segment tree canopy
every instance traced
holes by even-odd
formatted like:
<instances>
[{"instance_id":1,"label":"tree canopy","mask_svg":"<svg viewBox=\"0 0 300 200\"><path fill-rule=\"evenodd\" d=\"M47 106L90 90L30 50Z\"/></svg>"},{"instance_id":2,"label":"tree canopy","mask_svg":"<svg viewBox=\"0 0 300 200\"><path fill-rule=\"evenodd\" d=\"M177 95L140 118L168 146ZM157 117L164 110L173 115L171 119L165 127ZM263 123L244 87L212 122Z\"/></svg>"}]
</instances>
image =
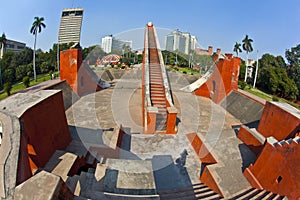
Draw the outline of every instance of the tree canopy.
<instances>
[{"instance_id":1,"label":"tree canopy","mask_svg":"<svg viewBox=\"0 0 300 200\"><path fill-rule=\"evenodd\" d=\"M286 70L286 64L282 56L275 56L268 54L264 54L260 60L259 58L259 67L258 82L257 82L259 87L270 92L275 95L285 98L290 99L296 99L296 98L299 93L298 89L293 79L289 78L288 74Z\"/></svg>"},{"instance_id":2,"label":"tree canopy","mask_svg":"<svg viewBox=\"0 0 300 200\"><path fill-rule=\"evenodd\" d=\"M243 45L242 44L243 50L245 50L247 54L250 52L254 51L253 50L252 44L253 40L249 38L249 37L247 34L243 40L242 39Z\"/></svg>"},{"instance_id":3,"label":"tree canopy","mask_svg":"<svg viewBox=\"0 0 300 200\"><path fill-rule=\"evenodd\" d=\"M237 54L242 52L241 45L240 43L236 42L234 46L234 47L233 51L236 52L237 57L239 55Z\"/></svg>"},{"instance_id":4,"label":"tree canopy","mask_svg":"<svg viewBox=\"0 0 300 200\"><path fill-rule=\"evenodd\" d=\"M300 91L300 44L295 47L293 47L289 50L286 50L285 55L287 60L289 64L288 66L287 64L287 70L288 76L292 79L293 79L296 84L299 91ZM298 96L298 99L300 99L300 93Z\"/></svg>"}]
</instances>

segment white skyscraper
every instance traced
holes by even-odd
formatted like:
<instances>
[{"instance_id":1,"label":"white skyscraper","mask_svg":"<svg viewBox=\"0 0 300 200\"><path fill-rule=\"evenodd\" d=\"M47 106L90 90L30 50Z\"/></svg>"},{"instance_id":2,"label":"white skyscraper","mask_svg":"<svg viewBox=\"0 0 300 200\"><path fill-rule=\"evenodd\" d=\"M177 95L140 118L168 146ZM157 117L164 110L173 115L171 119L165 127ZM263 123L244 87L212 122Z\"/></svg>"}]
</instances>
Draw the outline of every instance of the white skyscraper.
<instances>
[{"instance_id":1,"label":"white skyscraper","mask_svg":"<svg viewBox=\"0 0 300 200\"><path fill-rule=\"evenodd\" d=\"M198 46L198 40L196 36L191 36L191 44L190 49L192 50L196 50L196 49Z\"/></svg>"},{"instance_id":2,"label":"white skyscraper","mask_svg":"<svg viewBox=\"0 0 300 200\"><path fill-rule=\"evenodd\" d=\"M102 45L101 45L104 52L109 53L114 50L122 50L124 44L125 45L129 47L132 48L132 41L124 40L120 40L115 38L111 35L109 35L102 38Z\"/></svg>"},{"instance_id":3,"label":"white skyscraper","mask_svg":"<svg viewBox=\"0 0 300 200\"><path fill-rule=\"evenodd\" d=\"M175 30L166 36L166 43L165 41L166 46L165 49L169 51L178 51L182 53L189 54L190 50L195 50L195 40L197 40L195 36L191 36L190 33L186 32L180 32L179 30Z\"/></svg>"},{"instance_id":4,"label":"white skyscraper","mask_svg":"<svg viewBox=\"0 0 300 200\"><path fill-rule=\"evenodd\" d=\"M58 40L59 44L66 43L74 42L75 43L80 42L80 38L82 22L83 12L83 8L71 8L67 9L63 9L60 24Z\"/></svg>"},{"instance_id":5,"label":"white skyscraper","mask_svg":"<svg viewBox=\"0 0 300 200\"><path fill-rule=\"evenodd\" d=\"M111 35L107 36L106 35L103 39L102 37L102 45L101 45L103 50L105 51L103 52L110 53L112 50L112 44L113 36Z\"/></svg>"}]
</instances>

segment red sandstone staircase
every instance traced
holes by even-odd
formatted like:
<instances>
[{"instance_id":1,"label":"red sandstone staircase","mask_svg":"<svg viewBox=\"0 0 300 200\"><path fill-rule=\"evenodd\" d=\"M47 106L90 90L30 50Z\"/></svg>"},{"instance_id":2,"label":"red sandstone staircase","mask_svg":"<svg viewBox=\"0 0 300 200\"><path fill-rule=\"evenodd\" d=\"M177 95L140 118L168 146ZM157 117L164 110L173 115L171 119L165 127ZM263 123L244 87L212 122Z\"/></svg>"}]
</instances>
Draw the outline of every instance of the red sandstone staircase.
<instances>
[{"instance_id":1,"label":"red sandstone staircase","mask_svg":"<svg viewBox=\"0 0 300 200\"><path fill-rule=\"evenodd\" d=\"M178 199L183 200L192 200L203 199L210 200L219 199L221 198L218 194L213 191L208 187L202 183L198 183L200 184L194 184L192 187L188 188L181 188L172 190L162 191L158 191L159 195L161 200L174 200Z\"/></svg>"},{"instance_id":2,"label":"red sandstone staircase","mask_svg":"<svg viewBox=\"0 0 300 200\"><path fill-rule=\"evenodd\" d=\"M234 197L229 200L249 200L247 199L256 200L278 200L287 199L283 196L281 196L265 190L260 190L253 188L243 191L239 194L238 194Z\"/></svg>"},{"instance_id":3,"label":"red sandstone staircase","mask_svg":"<svg viewBox=\"0 0 300 200\"><path fill-rule=\"evenodd\" d=\"M158 111L156 119L156 132L161 132L166 131L167 113L167 103L166 105L167 100L165 95L165 91L161 67L158 54L154 32L153 27L149 27L148 35L149 41L148 39L149 45L149 63L150 85L150 97L152 105L153 106L158 108Z\"/></svg>"}]
</instances>

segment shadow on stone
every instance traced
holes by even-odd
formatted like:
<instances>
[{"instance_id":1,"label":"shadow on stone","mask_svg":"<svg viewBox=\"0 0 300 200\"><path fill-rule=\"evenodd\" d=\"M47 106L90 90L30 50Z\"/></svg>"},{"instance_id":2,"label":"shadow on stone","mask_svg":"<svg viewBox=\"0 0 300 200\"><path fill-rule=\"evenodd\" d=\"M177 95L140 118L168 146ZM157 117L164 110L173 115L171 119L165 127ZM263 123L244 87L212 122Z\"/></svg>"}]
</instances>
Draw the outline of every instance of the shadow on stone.
<instances>
[{"instance_id":1,"label":"shadow on stone","mask_svg":"<svg viewBox=\"0 0 300 200\"><path fill-rule=\"evenodd\" d=\"M244 144L239 144L239 149L242 159L242 171L244 171L251 163L253 164L255 162L256 158L255 154Z\"/></svg>"},{"instance_id":2,"label":"shadow on stone","mask_svg":"<svg viewBox=\"0 0 300 200\"><path fill-rule=\"evenodd\" d=\"M171 155L157 155L152 157L152 165L153 169L156 188L158 191L161 190L168 190L184 188L192 187L192 184L187 171L186 170L185 166L183 166L175 165Z\"/></svg>"}]
</instances>

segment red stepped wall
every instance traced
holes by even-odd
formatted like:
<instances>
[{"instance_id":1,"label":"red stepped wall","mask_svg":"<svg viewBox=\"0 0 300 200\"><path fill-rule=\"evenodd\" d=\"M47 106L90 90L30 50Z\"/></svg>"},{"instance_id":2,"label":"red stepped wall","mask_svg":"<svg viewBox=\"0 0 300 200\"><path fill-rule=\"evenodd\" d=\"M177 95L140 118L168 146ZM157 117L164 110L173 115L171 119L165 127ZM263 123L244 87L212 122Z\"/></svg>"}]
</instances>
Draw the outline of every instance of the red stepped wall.
<instances>
[{"instance_id":1,"label":"red stepped wall","mask_svg":"<svg viewBox=\"0 0 300 200\"><path fill-rule=\"evenodd\" d=\"M62 80L66 80L66 81L70 86L75 93L80 96L101 90L97 82L95 82L85 67L82 60L82 53L81 49L70 49L68 50L62 51L60 54L60 79Z\"/></svg>"},{"instance_id":2,"label":"red stepped wall","mask_svg":"<svg viewBox=\"0 0 300 200\"><path fill-rule=\"evenodd\" d=\"M209 79L200 87L194 91L195 94L199 96L203 96L209 98L211 98L215 103L219 103L233 90L237 90L238 88L238 83L239 69L241 61L241 59L237 57L233 57L233 55L231 54L226 54L227 58L225 59L221 59L217 62L217 66L216 68Z\"/></svg>"},{"instance_id":3,"label":"red stepped wall","mask_svg":"<svg viewBox=\"0 0 300 200\"><path fill-rule=\"evenodd\" d=\"M263 136L268 137L272 136L276 139L280 141L280 140L284 140L295 136L295 135L299 130L298 131L300 124L300 119L294 115L271 102L267 102L264 109L258 128L258 130Z\"/></svg>"},{"instance_id":4,"label":"red stepped wall","mask_svg":"<svg viewBox=\"0 0 300 200\"><path fill-rule=\"evenodd\" d=\"M282 141L278 143L273 144L267 141L260 155L254 164L249 166L244 172L245 177L246 177L253 187L260 189L264 188L263 189L286 196L290 199L300 199L300 180L299 182L300 172L299 164L300 162L300 139L299 137L292 139L286 141Z\"/></svg>"},{"instance_id":5,"label":"red stepped wall","mask_svg":"<svg viewBox=\"0 0 300 200\"><path fill-rule=\"evenodd\" d=\"M20 151L20 156L18 166L18 177L17 184L19 184L31 177L33 172L39 168L44 167L47 162L56 150L64 150L67 146L70 143L71 139L65 114L63 100L62 95L62 91L55 94L39 103L28 110L21 116L20 120L22 124L22 129Z\"/></svg>"}]
</instances>

